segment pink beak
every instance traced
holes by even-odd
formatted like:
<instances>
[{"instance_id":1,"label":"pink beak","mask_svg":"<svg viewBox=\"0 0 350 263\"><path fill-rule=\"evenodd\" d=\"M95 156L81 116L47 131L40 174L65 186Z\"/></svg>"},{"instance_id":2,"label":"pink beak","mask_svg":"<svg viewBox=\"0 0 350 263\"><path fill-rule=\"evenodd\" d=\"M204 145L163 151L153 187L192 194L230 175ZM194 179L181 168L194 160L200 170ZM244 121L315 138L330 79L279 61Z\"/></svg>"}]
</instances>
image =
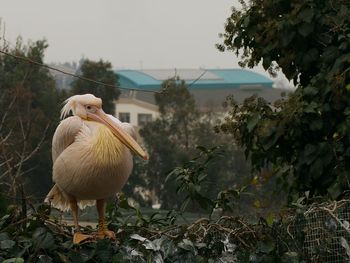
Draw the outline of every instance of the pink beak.
<instances>
[{"instance_id":1,"label":"pink beak","mask_svg":"<svg viewBox=\"0 0 350 263\"><path fill-rule=\"evenodd\" d=\"M88 113L88 118L103 124L106 125L119 140L132 151L136 154L143 158L144 160L148 160L149 156L133 138L114 122L106 115L102 109L98 109L95 113Z\"/></svg>"}]
</instances>

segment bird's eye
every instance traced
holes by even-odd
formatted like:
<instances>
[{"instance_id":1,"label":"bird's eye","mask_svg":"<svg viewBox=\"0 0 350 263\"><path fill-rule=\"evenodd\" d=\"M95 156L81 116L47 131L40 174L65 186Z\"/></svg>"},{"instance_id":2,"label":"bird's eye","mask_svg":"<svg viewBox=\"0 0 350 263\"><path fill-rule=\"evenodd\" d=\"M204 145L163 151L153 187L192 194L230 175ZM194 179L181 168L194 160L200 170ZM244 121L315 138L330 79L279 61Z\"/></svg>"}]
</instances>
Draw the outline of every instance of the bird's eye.
<instances>
[{"instance_id":1,"label":"bird's eye","mask_svg":"<svg viewBox=\"0 0 350 263\"><path fill-rule=\"evenodd\" d=\"M94 113L96 110L96 108L90 105L87 105L86 108L86 110L92 113Z\"/></svg>"}]
</instances>

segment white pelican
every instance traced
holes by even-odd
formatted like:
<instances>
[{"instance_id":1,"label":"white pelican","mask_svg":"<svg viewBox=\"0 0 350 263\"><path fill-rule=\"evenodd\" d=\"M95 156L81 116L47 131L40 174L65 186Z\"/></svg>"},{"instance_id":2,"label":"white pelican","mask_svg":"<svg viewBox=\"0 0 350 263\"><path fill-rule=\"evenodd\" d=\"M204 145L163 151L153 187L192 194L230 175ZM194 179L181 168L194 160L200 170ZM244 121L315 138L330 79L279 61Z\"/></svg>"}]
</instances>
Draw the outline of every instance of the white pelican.
<instances>
[{"instance_id":1,"label":"white pelican","mask_svg":"<svg viewBox=\"0 0 350 263\"><path fill-rule=\"evenodd\" d=\"M102 109L102 100L90 94L72 96L67 99L61 113L61 122L55 132L52 143L53 175L53 180L55 184L48 194L45 200L55 207L61 210L71 210L76 231L73 238L75 244L93 236L81 234L78 222L78 206L82 208L88 205L93 205L95 201L99 218L97 237L104 238L104 237L115 238L114 232L108 230L105 223L105 203L106 199L120 191L126 182L132 170L133 162L131 151L147 160L148 156L135 140L135 131L130 123L123 123L112 116L104 113ZM73 116L66 118L71 111Z\"/></svg>"}]
</instances>

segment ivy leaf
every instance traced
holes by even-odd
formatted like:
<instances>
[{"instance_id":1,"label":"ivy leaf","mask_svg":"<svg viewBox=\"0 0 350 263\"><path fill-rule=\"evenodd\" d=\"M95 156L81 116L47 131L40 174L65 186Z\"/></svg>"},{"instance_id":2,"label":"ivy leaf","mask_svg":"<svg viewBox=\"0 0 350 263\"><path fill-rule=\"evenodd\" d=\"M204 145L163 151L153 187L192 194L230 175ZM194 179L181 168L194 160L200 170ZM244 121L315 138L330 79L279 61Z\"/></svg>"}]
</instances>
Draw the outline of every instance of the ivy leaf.
<instances>
[{"instance_id":1,"label":"ivy leaf","mask_svg":"<svg viewBox=\"0 0 350 263\"><path fill-rule=\"evenodd\" d=\"M40 255L39 258L40 259L36 262L39 263L52 263L53 261L51 257L46 255Z\"/></svg>"},{"instance_id":2,"label":"ivy leaf","mask_svg":"<svg viewBox=\"0 0 350 263\"><path fill-rule=\"evenodd\" d=\"M160 248L159 244L153 243L152 241L148 240L147 239L143 245L147 250L158 251L160 250Z\"/></svg>"},{"instance_id":3,"label":"ivy leaf","mask_svg":"<svg viewBox=\"0 0 350 263\"><path fill-rule=\"evenodd\" d=\"M59 252L56 252L59 257L61 262L65 263L69 263L70 262L67 256Z\"/></svg>"},{"instance_id":4,"label":"ivy leaf","mask_svg":"<svg viewBox=\"0 0 350 263\"><path fill-rule=\"evenodd\" d=\"M314 48L305 53L305 55L303 57L303 62L306 64L310 64L317 60L319 56L319 54L316 48Z\"/></svg>"},{"instance_id":5,"label":"ivy leaf","mask_svg":"<svg viewBox=\"0 0 350 263\"><path fill-rule=\"evenodd\" d=\"M340 237L340 243L341 245L345 250L348 257L349 259L350 257L350 247L347 241L344 237Z\"/></svg>"},{"instance_id":6,"label":"ivy leaf","mask_svg":"<svg viewBox=\"0 0 350 263\"><path fill-rule=\"evenodd\" d=\"M289 251L291 252L287 252L283 255L282 259L284 260L282 262L294 263L298 263L300 262L299 259L298 253L293 251Z\"/></svg>"},{"instance_id":7,"label":"ivy leaf","mask_svg":"<svg viewBox=\"0 0 350 263\"><path fill-rule=\"evenodd\" d=\"M50 233L44 228L42 227L38 227L33 234L33 240L35 244L38 248L45 249L53 248L55 245L55 243L53 235Z\"/></svg>"},{"instance_id":8,"label":"ivy leaf","mask_svg":"<svg viewBox=\"0 0 350 263\"><path fill-rule=\"evenodd\" d=\"M313 24L304 22L305 23L303 23L298 27L298 31L302 36L306 37L311 33L313 32L314 28Z\"/></svg>"},{"instance_id":9,"label":"ivy leaf","mask_svg":"<svg viewBox=\"0 0 350 263\"><path fill-rule=\"evenodd\" d=\"M106 239L104 239L97 242L96 247L95 253L97 257L101 263L108 262L110 262L110 260L112 257L111 241Z\"/></svg>"},{"instance_id":10,"label":"ivy leaf","mask_svg":"<svg viewBox=\"0 0 350 263\"><path fill-rule=\"evenodd\" d=\"M253 129L254 129L258 122L260 118L261 117L257 114L253 115L247 122L247 128L250 133Z\"/></svg>"},{"instance_id":11,"label":"ivy leaf","mask_svg":"<svg viewBox=\"0 0 350 263\"><path fill-rule=\"evenodd\" d=\"M0 241L7 240L9 240L10 239L7 233L6 232L4 233L0 233Z\"/></svg>"},{"instance_id":12,"label":"ivy leaf","mask_svg":"<svg viewBox=\"0 0 350 263\"><path fill-rule=\"evenodd\" d=\"M271 252L275 249L275 246L273 242L271 241L267 241L265 242L258 242L258 247L259 251L264 253L267 254Z\"/></svg>"},{"instance_id":13,"label":"ivy leaf","mask_svg":"<svg viewBox=\"0 0 350 263\"><path fill-rule=\"evenodd\" d=\"M314 14L314 12L312 8L307 8L303 9L298 15L298 18L301 19L306 22L309 23L312 21Z\"/></svg>"},{"instance_id":14,"label":"ivy leaf","mask_svg":"<svg viewBox=\"0 0 350 263\"><path fill-rule=\"evenodd\" d=\"M2 250L11 249L16 243L15 241L11 240L2 240L4 241L0 241L0 247Z\"/></svg>"},{"instance_id":15,"label":"ivy leaf","mask_svg":"<svg viewBox=\"0 0 350 263\"><path fill-rule=\"evenodd\" d=\"M321 130L323 126L323 121L320 119L319 118L312 120L310 123L310 129L313 131Z\"/></svg>"},{"instance_id":16,"label":"ivy leaf","mask_svg":"<svg viewBox=\"0 0 350 263\"><path fill-rule=\"evenodd\" d=\"M137 234L133 234L129 237L132 239L133 239L143 242L147 240L148 239Z\"/></svg>"},{"instance_id":17,"label":"ivy leaf","mask_svg":"<svg viewBox=\"0 0 350 263\"><path fill-rule=\"evenodd\" d=\"M24 259L22 258L9 258L11 259L7 259L2 262L3 263L24 263Z\"/></svg>"},{"instance_id":18,"label":"ivy leaf","mask_svg":"<svg viewBox=\"0 0 350 263\"><path fill-rule=\"evenodd\" d=\"M81 258L83 257L77 252L73 250L70 250L68 254L69 258L70 259L72 263L82 263L85 261Z\"/></svg>"},{"instance_id":19,"label":"ivy leaf","mask_svg":"<svg viewBox=\"0 0 350 263\"><path fill-rule=\"evenodd\" d=\"M164 263L163 257L162 257L160 253L158 253L153 257L152 262L157 263Z\"/></svg>"},{"instance_id":20,"label":"ivy leaf","mask_svg":"<svg viewBox=\"0 0 350 263\"><path fill-rule=\"evenodd\" d=\"M162 252L164 256L164 259L171 258L174 254L176 252L176 248L174 244L173 240L171 240L163 236L159 239L161 244L160 249Z\"/></svg>"},{"instance_id":21,"label":"ivy leaf","mask_svg":"<svg viewBox=\"0 0 350 263\"><path fill-rule=\"evenodd\" d=\"M192 252L194 254L196 254L196 249L194 245L191 240L187 239L183 239L182 242L179 243L178 246L179 247L184 250Z\"/></svg>"},{"instance_id":22,"label":"ivy leaf","mask_svg":"<svg viewBox=\"0 0 350 263\"><path fill-rule=\"evenodd\" d=\"M305 105L304 112L307 113L315 113L317 112L318 104L315 102L310 102L312 103L308 103Z\"/></svg>"}]
</instances>

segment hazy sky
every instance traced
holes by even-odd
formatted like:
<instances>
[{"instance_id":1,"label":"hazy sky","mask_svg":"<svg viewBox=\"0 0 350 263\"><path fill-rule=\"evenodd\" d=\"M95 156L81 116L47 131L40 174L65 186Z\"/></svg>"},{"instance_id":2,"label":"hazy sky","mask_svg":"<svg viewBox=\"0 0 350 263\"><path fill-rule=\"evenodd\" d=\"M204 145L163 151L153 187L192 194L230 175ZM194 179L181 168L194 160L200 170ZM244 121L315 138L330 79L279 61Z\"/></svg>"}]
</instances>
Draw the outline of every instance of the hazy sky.
<instances>
[{"instance_id":1,"label":"hazy sky","mask_svg":"<svg viewBox=\"0 0 350 263\"><path fill-rule=\"evenodd\" d=\"M222 43L217 34L224 32L224 26L226 19L231 13L231 6L239 6L238 0L74 0L62 0L58 1L44 0L21 1L17 0L0 0L1 8L0 17L2 21L1 37L5 33L5 38L13 44L19 34L25 42L29 40L37 40L45 38L48 42L49 46L45 54L45 63L78 61L83 57L94 60L103 59L111 62L114 68L135 69L190 68L238 68L238 60L232 52L219 52L215 47L215 43ZM261 66L253 70L268 76Z\"/></svg>"},{"instance_id":2,"label":"hazy sky","mask_svg":"<svg viewBox=\"0 0 350 263\"><path fill-rule=\"evenodd\" d=\"M115 68L160 68L237 67L237 60L232 53L219 53L214 44L221 42L217 34L224 31L224 24L226 19L230 14L231 8L238 0L98 0L75 0L71 1L65 0L58 1L44 0L23 1L15 0L0 0L1 6L0 16L5 24L5 37L14 44L16 36L21 35L25 41L30 40L47 39L49 47L46 53L45 62L54 62L77 61L83 56L94 60L102 58L111 62Z\"/></svg>"}]
</instances>

